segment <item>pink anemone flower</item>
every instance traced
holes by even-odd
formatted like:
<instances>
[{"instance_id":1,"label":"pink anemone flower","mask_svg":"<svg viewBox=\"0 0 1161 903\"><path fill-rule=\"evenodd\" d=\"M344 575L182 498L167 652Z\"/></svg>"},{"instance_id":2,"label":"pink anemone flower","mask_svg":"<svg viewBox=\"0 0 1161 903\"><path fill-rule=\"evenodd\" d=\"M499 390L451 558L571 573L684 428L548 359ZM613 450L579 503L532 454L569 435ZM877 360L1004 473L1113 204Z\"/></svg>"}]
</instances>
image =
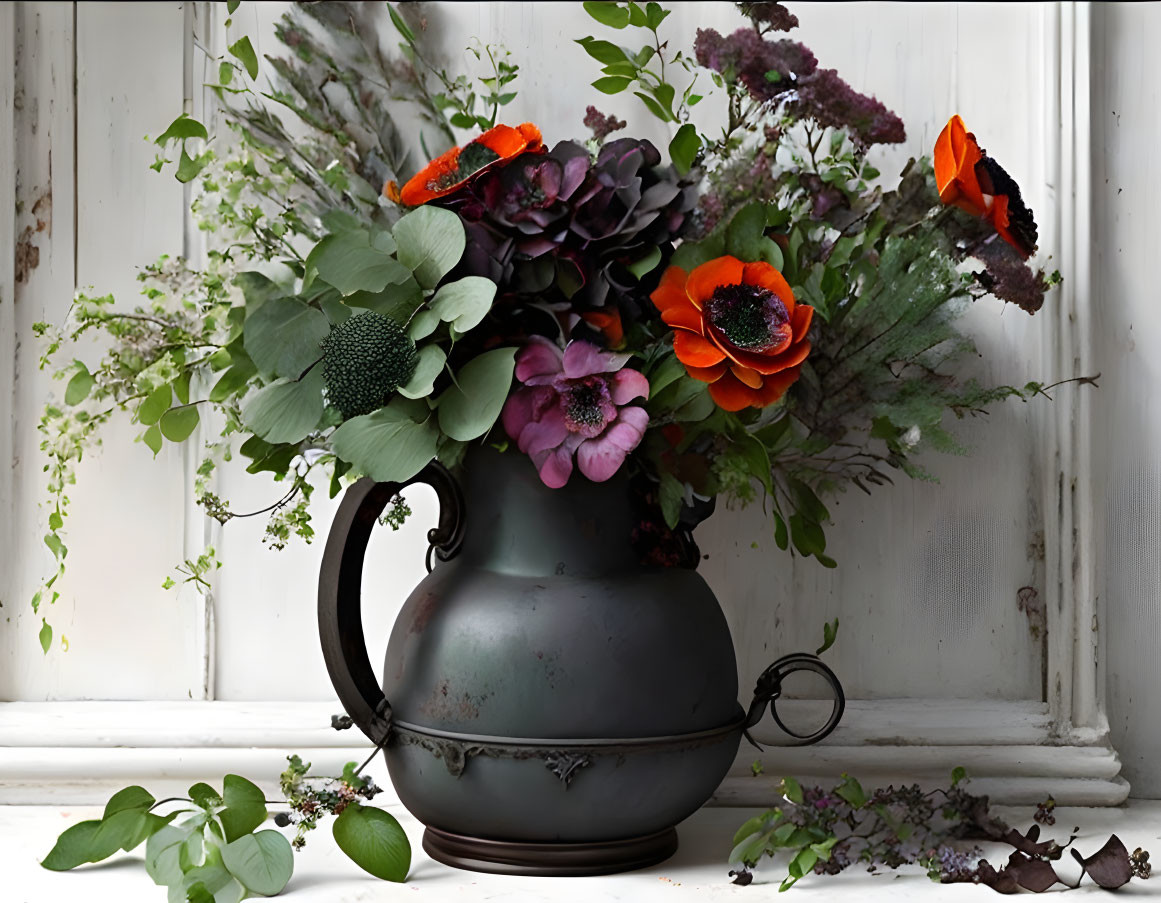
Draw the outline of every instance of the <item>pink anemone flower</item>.
<instances>
[{"instance_id":1,"label":"pink anemone flower","mask_svg":"<svg viewBox=\"0 0 1161 903\"><path fill-rule=\"evenodd\" d=\"M564 351L546 338L535 336L517 353L515 376L524 385L509 397L502 412L502 424L519 449L531 457L545 486L562 488L572 475L574 454L582 474L592 481L602 482L611 478L643 437L649 418L644 408L628 402L649 396L649 381L638 371L623 368L631 355L601 351L597 346L582 340L572 340Z\"/></svg>"}]
</instances>

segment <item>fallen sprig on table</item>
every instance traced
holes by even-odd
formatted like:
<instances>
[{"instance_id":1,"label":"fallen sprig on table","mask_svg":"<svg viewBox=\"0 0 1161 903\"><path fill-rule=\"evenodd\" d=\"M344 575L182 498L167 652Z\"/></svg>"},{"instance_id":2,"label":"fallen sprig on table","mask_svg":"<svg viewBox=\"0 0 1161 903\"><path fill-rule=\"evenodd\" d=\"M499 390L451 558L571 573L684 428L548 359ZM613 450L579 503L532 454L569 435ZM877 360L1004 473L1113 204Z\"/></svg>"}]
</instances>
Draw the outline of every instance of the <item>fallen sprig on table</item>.
<instances>
[{"instance_id":1,"label":"fallen sprig on table","mask_svg":"<svg viewBox=\"0 0 1161 903\"><path fill-rule=\"evenodd\" d=\"M1132 878L1147 879L1151 871L1148 852L1138 847L1132 854L1115 834L1098 850L1086 858L1072 846L1079 828L1064 842L1040 839L1040 824L1055 824L1055 801L1049 800L1037 807L1033 825L1023 833L990 814L988 797L971 795L959 785L967 778L964 768L956 768L948 788L924 792L916 785L879 789L868 795L857 780L847 775L829 791L817 786L804 788L793 778L784 778L779 788L785 803L746 821L735 834L730 860L733 883L746 886L753 881L753 870L762 857L790 853L788 874L778 889L787 890L807 874L836 874L858 863L873 872L884 866L893 869L905 864L921 864L931 879L943 883L982 883L1001 893L1043 892L1059 883L1072 890L1081 885L1086 875L1099 887L1112 890L1127 884ZM964 841L1002 842L1014 848L1006 864L998 869L986 860L978 846L963 847ZM1083 869L1075 885L1061 877L1053 865L1067 849Z\"/></svg>"}]
</instances>

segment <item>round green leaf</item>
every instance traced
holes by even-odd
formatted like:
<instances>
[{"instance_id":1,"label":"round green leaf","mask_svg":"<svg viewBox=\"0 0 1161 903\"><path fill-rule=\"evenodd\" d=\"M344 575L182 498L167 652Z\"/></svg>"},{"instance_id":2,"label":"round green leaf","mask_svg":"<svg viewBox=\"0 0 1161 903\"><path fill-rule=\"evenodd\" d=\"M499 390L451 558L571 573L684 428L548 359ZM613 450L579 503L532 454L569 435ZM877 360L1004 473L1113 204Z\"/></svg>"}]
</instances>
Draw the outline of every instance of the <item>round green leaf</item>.
<instances>
[{"instance_id":1,"label":"round green leaf","mask_svg":"<svg viewBox=\"0 0 1161 903\"><path fill-rule=\"evenodd\" d=\"M210 401L220 403L244 388L258 370L248 357L244 357L225 371L212 388L208 396Z\"/></svg>"},{"instance_id":2,"label":"round green leaf","mask_svg":"<svg viewBox=\"0 0 1161 903\"><path fill-rule=\"evenodd\" d=\"M411 862L411 848L407 836L396 819L384 810L352 803L335 819L332 832L340 849L360 867L381 879L397 882L405 881Z\"/></svg>"},{"instance_id":3,"label":"round green leaf","mask_svg":"<svg viewBox=\"0 0 1161 903\"><path fill-rule=\"evenodd\" d=\"M224 800L227 807L219 813L227 842L231 842L244 834L248 834L265 821L267 813L264 795L261 789L248 780L240 776L231 774L224 777Z\"/></svg>"},{"instance_id":4,"label":"round green leaf","mask_svg":"<svg viewBox=\"0 0 1161 903\"><path fill-rule=\"evenodd\" d=\"M440 396L437 409L440 428L447 436L460 441L467 441L485 434L495 422L507 397L511 385L514 368L515 348L500 348L482 354L468 362L455 376L456 382Z\"/></svg>"},{"instance_id":5,"label":"round green leaf","mask_svg":"<svg viewBox=\"0 0 1161 903\"><path fill-rule=\"evenodd\" d=\"M456 332L462 334L467 332L480 323L491 308L498 287L491 280L478 276L469 276L441 286L431 301L430 310L438 315L441 320L449 323Z\"/></svg>"},{"instance_id":6,"label":"round green leaf","mask_svg":"<svg viewBox=\"0 0 1161 903\"><path fill-rule=\"evenodd\" d=\"M678 172L683 175L689 171L697 154L701 147L702 143L695 126L690 123L685 123L680 127L669 145L670 156Z\"/></svg>"},{"instance_id":7,"label":"round green leaf","mask_svg":"<svg viewBox=\"0 0 1161 903\"><path fill-rule=\"evenodd\" d=\"M615 29L623 29L630 23L630 14L629 9L614 2L603 2L603 0L587 0L583 4L583 8L591 17L602 24Z\"/></svg>"},{"instance_id":8,"label":"round green leaf","mask_svg":"<svg viewBox=\"0 0 1161 903\"><path fill-rule=\"evenodd\" d=\"M299 377L307 368L322 356L320 344L330 332L330 322L321 311L296 298L269 299L246 320L243 344L247 353L261 372L294 379Z\"/></svg>"},{"instance_id":9,"label":"round green leaf","mask_svg":"<svg viewBox=\"0 0 1161 903\"><path fill-rule=\"evenodd\" d=\"M429 309L417 312L409 323L407 331L410 338L416 342L430 335L440 323L439 314Z\"/></svg>"},{"instance_id":10,"label":"round green leaf","mask_svg":"<svg viewBox=\"0 0 1161 903\"><path fill-rule=\"evenodd\" d=\"M140 423L146 426L156 424L170 407L172 396L172 389L168 383L158 387L149 394L137 409L137 416Z\"/></svg>"},{"instance_id":11,"label":"round green leaf","mask_svg":"<svg viewBox=\"0 0 1161 903\"><path fill-rule=\"evenodd\" d=\"M322 367L315 367L308 375L297 381L280 379L248 397L242 407L242 421L259 436L271 443L296 442L302 439L318 424L324 409Z\"/></svg>"},{"instance_id":12,"label":"round green leaf","mask_svg":"<svg viewBox=\"0 0 1161 903\"><path fill-rule=\"evenodd\" d=\"M155 424L148 428L142 437L142 440L153 453L155 457L159 452L163 443L163 438L159 427Z\"/></svg>"},{"instance_id":13,"label":"round green leaf","mask_svg":"<svg viewBox=\"0 0 1161 903\"><path fill-rule=\"evenodd\" d=\"M56 844L41 863L44 868L56 871L65 871L91 861L94 837L101 824L100 820L91 820L78 823L65 830L58 838Z\"/></svg>"},{"instance_id":14,"label":"round green leaf","mask_svg":"<svg viewBox=\"0 0 1161 903\"><path fill-rule=\"evenodd\" d=\"M238 903L246 897L246 888L220 863L215 862L193 868L186 872L175 886L170 886L169 899L172 903Z\"/></svg>"},{"instance_id":15,"label":"round green leaf","mask_svg":"<svg viewBox=\"0 0 1161 903\"><path fill-rule=\"evenodd\" d=\"M418 350L418 360L415 371L408 383L398 388L398 392L406 398L415 399L426 397L433 391L435 379L439 376L446 361L446 354L438 345L426 345Z\"/></svg>"},{"instance_id":16,"label":"round green leaf","mask_svg":"<svg viewBox=\"0 0 1161 903\"><path fill-rule=\"evenodd\" d=\"M466 245L465 232L459 217L453 212L438 207L422 206L402 217L394 227L393 234L398 246L398 261L411 270L420 284L427 288L434 288L443 277L459 262Z\"/></svg>"},{"instance_id":17,"label":"round green leaf","mask_svg":"<svg viewBox=\"0 0 1161 903\"><path fill-rule=\"evenodd\" d=\"M293 869L293 853L289 841L277 831L266 830L257 833L244 835L223 847L221 851L224 866L250 891L265 896L278 895L290 879Z\"/></svg>"},{"instance_id":18,"label":"round green leaf","mask_svg":"<svg viewBox=\"0 0 1161 903\"><path fill-rule=\"evenodd\" d=\"M405 283L411 276L411 269L392 256L390 246L378 247L367 231L359 229L332 234L322 239L308 255L307 264L316 270L320 279L335 288L344 296L357 292L380 293L387 285Z\"/></svg>"},{"instance_id":19,"label":"round green leaf","mask_svg":"<svg viewBox=\"0 0 1161 903\"><path fill-rule=\"evenodd\" d=\"M87 397L95 384L95 380L83 363L77 361L78 372L71 378L66 387L65 398L65 403L71 406L79 404Z\"/></svg>"},{"instance_id":20,"label":"round green leaf","mask_svg":"<svg viewBox=\"0 0 1161 903\"><path fill-rule=\"evenodd\" d=\"M142 787L135 785L123 789L114 794L107 803L102 818L107 819L118 812L130 809L138 809L147 810L155 803L155 797Z\"/></svg>"},{"instance_id":21,"label":"round green leaf","mask_svg":"<svg viewBox=\"0 0 1161 903\"><path fill-rule=\"evenodd\" d=\"M353 465L356 469L380 482L403 481L413 476L435 457L439 435L429 422L416 423L394 403L375 412L350 419L337 428L331 437L331 447L341 459Z\"/></svg>"},{"instance_id":22,"label":"round green leaf","mask_svg":"<svg viewBox=\"0 0 1161 903\"><path fill-rule=\"evenodd\" d=\"M194 804L202 808L207 809L212 808L222 803L222 795L217 790L207 783L199 782L189 788L188 793Z\"/></svg>"},{"instance_id":23,"label":"round green leaf","mask_svg":"<svg viewBox=\"0 0 1161 903\"><path fill-rule=\"evenodd\" d=\"M159 830L149 838L146 844L146 871L156 884L168 886L181 883L183 873L180 862L182 848L195 829L189 822L177 826L169 825Z\"/></svg>"},{"instance_id":24,"label":"round green leaf","mask_svg":"<svg viewBox=\"0 0 1161 903\"><path fill-rule=\"evenodd\" d=\"M191 405L171 408L163 415L158 425L163 436L173 442L181 442L190 436L199 422L199 416L198 407Z\"/></svg>"}]
</instances>

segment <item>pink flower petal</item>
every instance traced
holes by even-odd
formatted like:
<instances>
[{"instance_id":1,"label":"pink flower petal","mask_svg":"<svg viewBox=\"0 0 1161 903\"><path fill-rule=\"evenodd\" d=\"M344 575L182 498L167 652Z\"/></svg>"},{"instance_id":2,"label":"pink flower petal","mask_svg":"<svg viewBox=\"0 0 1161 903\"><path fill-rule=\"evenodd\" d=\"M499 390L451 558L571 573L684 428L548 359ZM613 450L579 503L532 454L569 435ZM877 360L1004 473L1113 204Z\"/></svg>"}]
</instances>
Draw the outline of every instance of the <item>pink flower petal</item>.
<instances>
[{"instance_id":1,"label":"pink flower petal","mask_svg":"<svg viewBox=\"0 0 1161 903\"><path fill-rule=\"evenodd\" d=\"M546 410L540 420L528 422L519 435L518 440L519 449L529 455L534 455L540 452L555 449L563 443L569 434L564 415L558 404Z\"/></svg>"},{"instance_id":2,"label":"pink flower petal","mask_svg":"<svg viewBox=\"0 0 1161 903\"><path fill-rule=\"evenodd\" d=\"M596 346L584 340L575 340L570 342L565 350L563 360L564 375L568 378L576 378L620 370L632 355L603 352Z\"/></svg>"},{"instance_id":3,"label":"pink flower petal","mask_svg":"<svg viewBox=\"0 0 1161 903\"><path fill-rule=\"evenodd\" d=\"M625 452L629 452L636 448L643 438L648 423L649 417L647 413L643 408L633 406L621 409L618 419L609 428L601 438L606 439Z\"/></svg>"},{"instance_id":4,"label":"pink flower petal","mask_svg":"<svg viewBox=\"0 0 1161 903\"><path fill-rule=\"evenodd\" d=\"M551 382L553 377L562 371L562 352L554 343L541 336L532 336L518 354L516 359L515 374L518 380L527 385L542 385Z\"/></svg>"},{"instance_id":5,"label":"pink flower petal","mask_svg":"<svg viewBox=\"0 0 1161 903\"><path fill-rule=\"evenodd\" d=\"M568 481L573 470L572 451L563 445L553 450L545 450L532 456L542 481L547 487L555 489L563 487Z\"/></svg>"},{"instance_id":6,"label":"pink flower petal","mask_svg":"<svg viewBox=\"0 0 1161 903\"><path fill-rule=\"evenodd\" d=\"M502 410L501 419L505 430L510 438L517 440L525 426L533 420L533 391L529 389L519 389L508 398Z\"/></svg>"},{"instance_id":7,"label":"pink flower petal","mask_svg":"<svg viewBox=\"0 0 1161 903\"><path fill-rule=\"evenodd\" d=\"M612 401L618 405L623 405L638 397L648 398L650 387L647 378L637 370L623 369L613 375L610 386Z\"/></svg>"},{"instance_id":8,"label":"pink flower petal","mask_svg":"<svg viewBox=\"0 0 1161 903\"><path fill-rule=\"evenodd\" d=\"M582 474L594 482L602 482L611 478L621 466L627 454L626 450L617 446L607 434L599 438L588 440L581 444L577 452L577 461Z\"/></svg>"}]
</instances>

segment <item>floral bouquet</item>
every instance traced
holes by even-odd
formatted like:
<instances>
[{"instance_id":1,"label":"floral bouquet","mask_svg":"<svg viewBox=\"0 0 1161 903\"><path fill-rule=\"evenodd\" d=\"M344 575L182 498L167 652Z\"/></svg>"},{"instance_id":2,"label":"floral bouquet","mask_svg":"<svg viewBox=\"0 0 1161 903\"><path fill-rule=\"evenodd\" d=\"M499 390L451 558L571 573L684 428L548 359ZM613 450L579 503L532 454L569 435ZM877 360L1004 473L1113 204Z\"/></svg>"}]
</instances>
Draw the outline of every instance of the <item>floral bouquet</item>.
<instances>
[{"instance_id":1,"label":"floral bouquet","mask_svg":"<svg viewBox=\"0 0 1161 903\"><path fill-rule=\"evenodd\" d=\"M142 272L149 305L120 313L110 297L78 296L67 324L39 327L52 340L44 359L92 327L112 335L112 349L97 367L68 363L64 405L50 405L41 424L53 498L49 537L59 568L33 602L38 606L63 569L64 489L82 449L117 409L132 413L150 449L196 435L205 443L197 494L207 513L223 522L239 515L210 490L214 467L235 452L288 486L270 508L267 540L280 548L292 534L311 539L309 504L319 472L327 472L332 497L354 476L405 481L434 459L454 469L471 446L484 444L527 459L547 488L628 473L642 513L634 539L643 562L692 565L688 533L720 498L747 503L763 493L779 546L833 567L824 531L829 493L889 483L894 472L925 478L918 451L957 448L943 423L1012 396L1028 399L1044 386L986 386L961 377L960 363L975 350L954 323L964 307L989 295L1035 313L1056 277L1030 268L1038 231L1016 184L953 115L928 159L911 160L897 180L884 179L872 164L875 146L904 141L904 123L875 99L858 93L787 34L798 20L778 3L743 3L736 32L699 31L691 52L674 51L662 37L667 11L652 3L585 3L594 21L622 43L586 35L577 42L602 70L592 86L607 95L633 90L646 111L671 127L668 147L618 135L627 125L591 106L576 115L590 137L546 141L537 125L498 122L515 97L519 68L501 47L473 48L491 73L472 82L432 64L416 13L388 6L402 53L385 56L357 4L306 4L285 16L277 32L291 56L267 60L275 89L262 96L252 86L260 68L247 38L231 46L216 87L235 139L212 151L204 125L183 115L156 140L162 149L179 147L177 177L197 184L194 207L212 241L205 269L166 259ZM397 118L406 107L419 115L418 144L449 148L417 168ZM720 127L703 133L690 121L693 106L718 103ZM204 582L215 561L207 555L182 567L186 580ZM278 111L293 114L308 137L291 136ZM400 499L388 514L397 523L407 510Z\"/></svg>"}]
</instances>

